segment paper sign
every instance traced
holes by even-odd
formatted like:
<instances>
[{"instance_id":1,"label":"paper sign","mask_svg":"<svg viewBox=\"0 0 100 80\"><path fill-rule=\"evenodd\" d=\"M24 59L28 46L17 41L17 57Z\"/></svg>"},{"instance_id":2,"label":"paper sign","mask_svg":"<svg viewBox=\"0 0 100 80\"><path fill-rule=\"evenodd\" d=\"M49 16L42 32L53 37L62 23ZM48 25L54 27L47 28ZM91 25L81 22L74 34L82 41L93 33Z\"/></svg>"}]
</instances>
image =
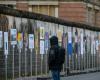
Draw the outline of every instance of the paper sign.
<instances>
[{"instance_id":1,"label":"paper sign","mask_svg":"<svg viewBox=\"0 0 100 80\"><path fill-rule=\"evenodd\" d=\"M22 33L18 33L17 39L18 43L18 47L21 48L23 47L23 34Z\"/></svg>"},{"instance_id":2,"label":"paper sign","mask_svg":"<svg viewBox=\"0 0 100 80\"><path fill-rule=\"evenodd\" d=\"M100 41L96 40L96 50L99 50L99 42Z\"/></svg>"},{"instance_id":3,"label":"paper sign","mask_svg":"<svg viewBox=\"0 0 100 80\"><path fill-rule=\"evenodd\" d=\"M94 44L93 49L93 54L96 54L96 43L94 39L93 44Z\"/></svg>"},{"instance_id":4,"label":"paper sign","mask_svg":"<svg viewBox=\"0 0 100 80\"><path fill-rule=\"evenodd\" d=\"M93 54L93 50L94 44L94 35L92 35L91 38L91 54Z\"/></svg>"},{"instance_id":5,"label":"paper sign","mask_svg":"<svg viewBox=\"0 0 100 80\"><path fill-rule=\"evenodd\" d=\"M26 49L28 46L28 34L27 33L23 33L24 37L23 41Z\"/></svg>"},{"instance_id":6,"label":"paper sign","mask_svg":"<svg viewBox=\"0 0 100 80\"><path fill-rule=\"evenodd\" d=\"M81 54L83 54L83 33L81 33Z\"/></svg>"},{"instance_id":7,"label":"paper sign","mask_svg":"<svg viewBox=\"0 0 100 80\"><path fill-rule=\"evenodd\" d=\"M4 54L7 55L8 55L8 32L4 32Z\"/></svg>"},{"instance_id":8,"label":"paper sign","mask_svg":"<svg viewBox=\"0 0 100 80\"><path fill-rule=\"evenodd\" d=\"M62 40L62 32L63 31L59 30L57 32L58 41L61 42Z\"/></svg>"},{"instance_id":9,"label":"paper sign","mask_svg":"<svg viewBox=\"0 0 100 80\"><path fill-rule=\"evenodd\" d=\"M44 41L42 40L40 40L40 54L44 54Z\"/></svg>"},{"instance_id":10,"label":"paper sign","mask_svg":"<svg viewBox=\"0 0 100 80\"><path fill-rule=\"evenodd\" d=\"M73 51L72 43L68 43L67 46L67 51L68 55L72 55Z\"/></svg>"},{"instance_id":11,"label":"paper sign","mask_svg":"<svg viewBox=\"0 0 100 80\"><path fill-rule=\"evenodd\" d=\"M62 37L62 45L65 49L66 47L66 40L67 42L66 38L66 34L64 33Z\"/></svg>"},{"instance_id":12,"label":"paper sign","mask_svg":"<svg viewBox=\"0 0 100 80\"><path fill-rule=\"evenodd\" d=\"M44 39L44 27L40 27L40 39Z\"/></svg>"},{"instance_id":13,"label":"paper sign","mask_svg":"<svg viewBox=\"0 0 100 80\"><path fill-rule=\"evenodd\" d=\"M17 43L16 39L17 37L17 30L15 29L11 29L11 45L16 45Z\"/></svg>"},{"instance_id":14,"label":"paper sign","mask_svg":"<svg viewBox=\"0 0 100 80\"><path fill-rule=\"evenodd\" d=\"M29 34L29 48L32 49L34 48L34 35L33 34Z\"/></svg>"},{"instance_id":15,"label":"paper sign","mask_svg":"<svg viewBox=\"0 0 100 80\"><path fill-rule=\"evenodd\" d=\"M72 36L71 32L68 32L68 43L72 43Z\"/></svg>"},{"instance_id":16,"label":"paper sign","mask_svg":"<svg viewBox=\"0 0 100 80\"><path fill-rule=\"evenodd\" d=\"M2 48L3 39L2 32L1 30L0 32L0 48Z\"/></svg>"},{"instance_id":17,"label":"paper sign","mask_svg":"<svg viewBox=\"0 0 100 80\"><path fill-rule=\"evenodd\" d=\"M47 51L49 44L49 33L47 32L45 32L45 48Z\"/></svg>"}]
</instances>

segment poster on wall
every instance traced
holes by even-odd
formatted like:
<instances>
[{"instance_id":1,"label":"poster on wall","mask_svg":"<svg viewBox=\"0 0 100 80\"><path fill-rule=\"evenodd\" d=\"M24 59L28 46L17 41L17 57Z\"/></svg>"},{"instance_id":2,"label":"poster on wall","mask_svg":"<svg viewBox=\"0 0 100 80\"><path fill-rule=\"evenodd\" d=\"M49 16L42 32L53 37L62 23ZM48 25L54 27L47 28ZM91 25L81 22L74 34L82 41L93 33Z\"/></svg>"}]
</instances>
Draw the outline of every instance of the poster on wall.
<instances>
[{"instance_id":1,"label":"poster on wall","mask_svg":"<svg viewBox=\"0 0 100 80\"><path fill-rule=\"evenodd\" d=\"M40 54L44 54L45 53L44 50L44 40L40 40Z\"/></svg>"},{"instance_id":2,"label":"poster on wall","mask_svg":"<svg viewBox=\"0 0 100 80\"><path fill-rule=\"evenodd\" d=\"M81 33L81 54L83 54L83 31L81 31L80 35Z\"/></svg>"},{"instance_id":3,"label":"poster on wall","mask_svg":"<svg viewBox=\"0 0 100 80\"><path fill-rule=\"evenodd\" d=\"M74 47L74 51L77 55L78 53L78 45L80 44L77 44L81 41L78 42L79 38L78 40L78 31L79 30L75 29L74 34L75 38L74 36L74 43L75 41Z\"/></svg>"},{"instance_id":4,"label":"poster on wall","mask_svg":"<svg viewBox=\"0 0 100 80\"><path fill-rule=\"evenodd\" d=\"M59 43L60 42L62 41L62 31L61 30L57 30L57 35Z\"/></svg>"},{"instance_id":5,"label":"poster on wall","mask_svg":"<svg viewBox=\"0 0 100 80\"><path fill-rule=\"evenodd\" d=\"M18 43L18 47L21 48L23 47L23 34L22 33L18 33L17 38Z\"/></svg>"},{"instance_id":6,"label":"poster on wall","mask_svg":"<svg viewBox=\"0 0 100 80\"><path fill-rule=\"evenodd\" d=\"M93 50L94 44L94 35L92 31L91 34L91 54L93 54Z\"/></svg>"},{"instance_id":7,"label":"poster on wall","mask_svg":"<svg viewBox=\"0 0 100 80\"><path fill-rule=\"evenodd\" d=\"M16 39L17 37L17 30L15 29L11 29L11 45L16 45L17 43Z\"/></svg>"},{"instance_id":8,"label":"poster on wall","mask_svg":"<svg viewBox=\"0 0 100 80\"><path fill-rule=\"evenodd\" d=\"M44 39L44 27L40 27L40 39Z\"/></svg>"},{"instance_id":9,"label":"poster on wall","mask_svg":"<svg viewBox=\"0 0 100 80\"><path fill-rule=\"evenodd\" d=\"M27 33L23 33L24 37L23 42L25 46L26 49L28 46L28 34Z\"/></svg>"},{"instance_id":10,"label":"poster on wall","mask_svg":"<svg viewBox=\"0 0 100 80\"><path fill-rule=\"evenodd\" d=\"M49 44L49 33L47 32L45 32L45 49L48 50Z\"/></svg>"},{"instance_id":11,"label":"poster on wall","mask_svg":"<svg viewBox=\"0 0 100 80\"><path fill-rule=\"evenodd\" d=\"M68 32L68 42L67 49L68 55L72 55L73 50L72 43L72 36L71 32Z\"/></svg>"},{"instance_id":12,"label":"poster on wall","mask_svg":"<svg viewBox=\"0 0 100 80\"><path fill-rule=\"evenodd\" d=\"M8 29L10 30L13 26L14 21L14 17L12 16L7 16L8 18L8 24L9 22Z\"/></svg>"},{"instance_id":13,"label":"poster on wall","mask_svg":"<svg viewBox=\"0 0 100 80\"><path fill-rule=\"evenodd\" d=\"M0 31L0 48L2 48L3 38L3 33L4 32Z\"/></svg>"},{"instance_id":14,"label":"poster on wall","mask_svg":"<svg viewBox=\"0 0 100 80\"><path fill-rule=\"evenodd\" d=\"M35 39L35 46L36 54L39 50L39 29L37 27L34 31Z\"/></svg>"},{"instance_id":15,"label":"poster on wall","mask_svg":"<svg viewBox=\"0 0 100 80\"><path fill-rule=\"evenodd\" d=\"M72 43L72 33L70 32L68 32L68 43Z\"/></svg>"},{"instance_id":16,"label":"poster on wall","mask_svg":"<svg viewBox=\"0 0 100 80\"><path fill-rule=\"evenodd\" d=\"M65 49L66 47L66 41L67 43L66 35L67 34L63 33L62 40L62 45Z\"/></svg>"},{"instance_id":17,"label":"poster on wall","mask_svg":"<svg viewBox=\"0 0 100 80\"><path fill-rule=\"evenodd\" d=\"M34 35L33 34L29 34L29 49L33 49L34 47Z\"/></svg>"},{"instance_id":18,"label":"poster on wall","mask_svg":"<svg viewBox=\"0 0 100 80\"><path fill-rule=\"evenodd\" d=\"M8 32L4 32L4 53L7 57L8 53Z\"/></svg>"},{"instance_id":19,"label":"poster on wall","mask_svg":"<svg viewBox=\"0 0 100 80\"><path fill-rule=\"evenodd\" d=\"M22 27L22 22L21 24L22 19L18 17L16 17L15 20L16 24L15 22L16 26L17 32L21 32L22 30L21 31Z\"/></svg>"},{"instance_id":20,"label":"poster on wall","mask_svg":"<svg viewBox=\"0 0 100 80\"><path fill-rule=\"evenodd\" d=\"M99 42L100 41L96 40L96 49L98 52L99 48Z\"/></svg>"}]
</instances>

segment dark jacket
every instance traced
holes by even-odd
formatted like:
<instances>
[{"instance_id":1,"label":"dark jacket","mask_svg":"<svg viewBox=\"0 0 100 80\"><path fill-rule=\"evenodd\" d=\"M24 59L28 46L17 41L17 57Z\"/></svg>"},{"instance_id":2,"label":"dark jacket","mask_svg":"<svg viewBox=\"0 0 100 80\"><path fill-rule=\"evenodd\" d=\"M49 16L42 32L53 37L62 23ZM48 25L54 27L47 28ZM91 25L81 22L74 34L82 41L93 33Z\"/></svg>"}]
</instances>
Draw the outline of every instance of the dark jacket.
<instances>
[{"instance_id":1,"label":"dark jacket","mask_svg":"<svg viewBox=\"0 0 100 80\"><path fill-rule=\"evenodd\" d=\"M49 51L48 60L49 70L57 70L61 71L63 63L64 63L65 59L65 49L61 47L59 47L58 42L58 38L55 36L54 36L50 38L50 43L51 47Z\"/></svg>"}]
</instances>

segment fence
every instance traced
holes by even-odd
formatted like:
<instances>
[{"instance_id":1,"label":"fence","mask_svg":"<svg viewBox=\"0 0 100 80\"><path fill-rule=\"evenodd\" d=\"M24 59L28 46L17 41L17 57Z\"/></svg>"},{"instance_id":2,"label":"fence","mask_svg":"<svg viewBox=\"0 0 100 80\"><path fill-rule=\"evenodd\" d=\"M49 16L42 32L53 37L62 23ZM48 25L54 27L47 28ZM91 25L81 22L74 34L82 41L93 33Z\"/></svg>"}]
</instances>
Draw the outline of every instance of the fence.
<instances>
[{"instance_id":1,"label":"fence","mask_svg":"<svg viewBox=\"0 0 100 80\"><path fill-rule=\"evenodd\" d=\"M66 50L66 56L65 54L66 59L64 64L63 67L62 73L64 74L66 73L66 69L69 69L70 73L86 72L91 71L96 71L100 70L100 51L99 53L100 47L100 28L91 26L85 24L70 22L59 19L52 17L44 15L33 13L15 10L4 6L0 5L0 80L13 80L17 78L24 77L30 77L35 76L33 77L44 76L49 76L49 72L48 68L47 61L48 50L50 46L49 42L49 38L54 35L58 36L59 41L59 45L64 47Z\"/></svg>"}]
</instances>

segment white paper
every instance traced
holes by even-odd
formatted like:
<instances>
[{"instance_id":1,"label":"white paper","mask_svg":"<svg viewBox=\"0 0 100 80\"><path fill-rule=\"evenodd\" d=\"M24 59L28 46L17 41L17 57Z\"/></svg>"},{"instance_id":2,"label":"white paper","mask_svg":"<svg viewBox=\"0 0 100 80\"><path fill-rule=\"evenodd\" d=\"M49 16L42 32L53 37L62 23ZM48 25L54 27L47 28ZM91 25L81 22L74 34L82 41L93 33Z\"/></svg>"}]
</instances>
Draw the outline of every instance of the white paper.
<instances>
[{"instance_id":1,"label":"white paper","mask_svg":"<svg viewBox=\"0 0 100 80\"><path fill-rule=\"evenodd\" d=\"M93 54L94 48L93 49L94 45L94 36L92 34L91 39L91 54Z\"/></svg>"},{"instance_id":2,"label":"white paper","mask_svg":"<svg viewBox=\"0 0 100 80\"><path fill-rule=\"evenodd\" d=\"M68 43L72 43L72 36L71 32L68 32Z\"/></svg>"},{"instance_id":3,"label":"white paper","mask_svg":"<svg viewBox=\"0 0 100 80\"><path fill-rule=\"evenodd\" d=\"M34 48L34 35L33 34L29 34L29 48L32 49Z\"/></svg>"},{"instance_id":4,"label":"white paper","mask_svg":"<svg viewBox=\"0 0 100 80\"><path fill-rule=\"evenodd\" d=\"M96 50L99 50L98 46L99 48L99 42L100 41L96 40Z\"/></svg>"},{"instance_id":5,"label":"white paper","mask_svg":"<svg viewBox=\"0 0 100 80\"><path fill-rule=\"evenodd\" d=\"M92 54L96 54L96 44L95 39L93 42L94 46L93 47L93 51L94 53Z\"/></svg>"},{"instance_id":6,"label":"white paper","mask_svg":"<svg viewBox=\"0 0 100 80\"><path fill-rule=\"evenodd\" d=\"M81 33L81 54L83 54L83 33Z\"/></svg>"},{"instance_id":7,"label":"white paper","mask_svg":"<svg viewBox=\"0 0 100 80\"><path fill-rule=\"evenodd\" d=\"M23 46L23 34L22 33L18 33L17 39L18 43L18 47L21 49Z\"/></svg>"},{"instance_id":8,"label":"white paper","mask_svg":"<svg viewBox=\"0 0 100 80\"><path fill-rule=\"evenodd\" d=\"M0 32L0 48L2 48L3 39L2 32L1 30Z\"/></svg>"},{"instance_id":9,"label":"white paper","mask_svg":"<svg viewBox=\"0 0 100 80\"><path fill-rule=\"evenodd\" d=\"M40 39L44 39L44 33L45 35L44 31L44 27L40 27Z\"/></svg>"},{"instance_id":10,"label":"white paper","mask_svg":"<svg viewBox=\"0 0 100 80\"><path fill-rule=\"evenodd\" d=\"M8 55L8 32L4 32L4 54L7 55Z\"/></svg>"},{"instance_id":11,"label":"white paper","mask_svg":"<svg viewBox=\"0 0 100 80\"><path fill-rule=\"evenodd\" d=\"M40 40L40 54L44 54L44 41L42 40Z\"/></svg>"},{"instance_id":12,"label":"white paper","mask_svg":"<svg viewBox=\"0 0 100 80\"><path fill-rule=\"evenodd\" d=\"M17 43L16 39L17 37L17 30L15 29L11 29L11 45L16 45Z\"/></svg>"}]
</instances>

